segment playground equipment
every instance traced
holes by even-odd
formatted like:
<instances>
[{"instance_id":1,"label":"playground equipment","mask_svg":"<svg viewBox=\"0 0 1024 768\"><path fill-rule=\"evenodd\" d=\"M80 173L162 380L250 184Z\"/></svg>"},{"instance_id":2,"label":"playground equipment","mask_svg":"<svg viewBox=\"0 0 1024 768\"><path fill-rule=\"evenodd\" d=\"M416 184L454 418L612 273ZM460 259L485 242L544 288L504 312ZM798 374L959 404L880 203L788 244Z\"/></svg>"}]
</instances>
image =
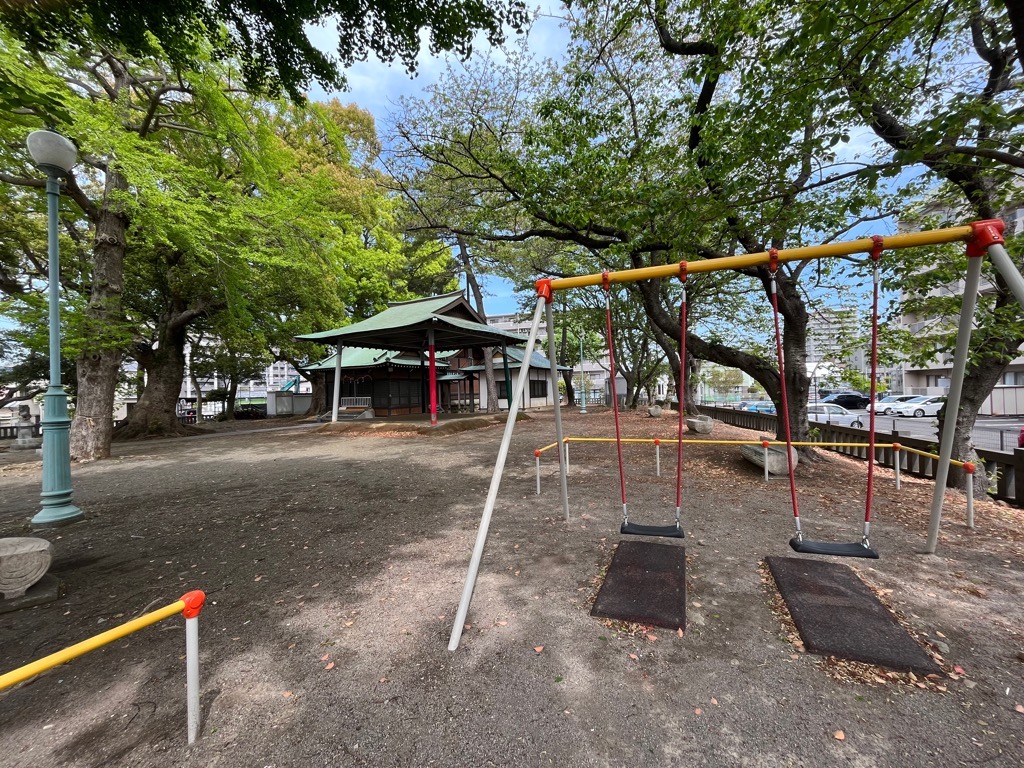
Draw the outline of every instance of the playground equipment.
<instances>
[{"instance_id":1,"label":"playground equipment","mask_svg":"<svg viewBox=\"0 0 1024 768\"><path fill-rule=\"evenodd\" d=\"M608 339L610 379L615 429L622 509L620 534L674 538L684 538L681 523L682 469L682 457L684 410L680 405L678 412L677 465L675 524L667 526L644 525L629 522L618 400L616 386L614 347L610 298L610 274L606 271L602 275L605 294L607 339ZM683 283L680 314L681 332L680 352L682 382L679 390L685 393L686 347L686 293L685 284L686 276L685 265L680 264L680 278Z\"/></svg>"},{"instance_id":2,"label":"playground equipment","mask_svg":"<svg viewBox=\"0 0 1024 768\"><path fill-rule=\"evenodd\" d=\"M195 590L185 594L178 601L87 639L62 650L0 676L0 691L12 686L167 618L181 613L185 616L186 644L187 728L188 744L194 743L198 737L200 725L199 684L198 618L205 603L205 592Z\"/></svg>"},{"instance_id":3,"label":"playground equipment","mask_svg":"<svg viewBox=\"0 0 1024 768\"><path fill-rule=\"evenodd\" d=\"M600 286L708 272L756 268L802 260L868 254L874 251L966 242L968 262L949 392L947 398L947 411L955 414L959 409L963 382L981 273L981 260L986 253L1019 302L1024 307L1024 280L1003 246L1003 221L986 220L959 227L750 254L557 279L537 280L538 298L525 351L526 358L530 358L535 347L542 317L546 314L551 389L557 391L555 340L552 302L554 291L591 286ZM520 377L500 445L448 647L452 652L458 648L471 601L518 412L518 404L525 388L525 377ZM952 453L955 419L947 419L942 432L926 551L933 554L937 546L943 499ZM561 497L565 519L569 520L566 467L559 451ZM554 407L556 443L560 446L564 444L560 406L556 400Z\"/></svg>"}]
</instances>

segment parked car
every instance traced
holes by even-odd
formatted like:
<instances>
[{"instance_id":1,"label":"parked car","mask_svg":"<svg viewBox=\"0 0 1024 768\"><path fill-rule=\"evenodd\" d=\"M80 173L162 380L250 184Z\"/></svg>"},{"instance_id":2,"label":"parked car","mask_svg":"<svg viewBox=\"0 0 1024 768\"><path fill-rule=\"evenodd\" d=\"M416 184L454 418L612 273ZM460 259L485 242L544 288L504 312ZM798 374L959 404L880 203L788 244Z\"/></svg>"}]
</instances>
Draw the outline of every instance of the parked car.
<instances>
[{"instance_id":1,"label":"parked car","mask_svg":"<svg viewBox=\"0 0 1024 768\"><path fill-rule=\"evenodd\" d=\"M898 406L899 405L917 397L913 395L891 395L883 398L875 403L870 403L866 406L868 411L874 410L876 414L891 415L895 413Z\"/></svg>"},{"instance_id":2,"label":"parked car","mask_svg":"<svg viewBox=\"0 0 1024 768\"><path fill-rule=\"evenodd\" d=\"M833 393L824 398L821 403L838 405L848 409L864 409L870 402L870 398L857 392L845 392L841 393Z\"/></svg>"},{"instance_id":3,"label":"parked car","mask_svg":"<svg viewBox=\"0 0 1024 768\"><path fill-rule=\"evenodd\" d=\"M749 403L743 410L751 411L773 415L776 413L775 404L771 401L758 401Z\"/></svg>"},{"instance_id":4,"label":"parked car","mask_svg":"<svg viewBox=\"0 0 1024 768\"><path fill-rule=\"evenodd\" d=\"M808 405L808 422L829 423L841 426L849 426L859 428L864 427L861 415L852 413L845 408L834 403L820 403Z\"/></svg>"},{"instance_id":5,"label":"parked car","mask_svg":"<svg viewBox=\"0 0 1024 768\"><path fill-rule=\"evenodd\" d=\"M946 396L918 396L907 401L898 406L896 410L896 415L907 417L911 417L936 416L946 400Z\"/></svg>"}]
</instances>

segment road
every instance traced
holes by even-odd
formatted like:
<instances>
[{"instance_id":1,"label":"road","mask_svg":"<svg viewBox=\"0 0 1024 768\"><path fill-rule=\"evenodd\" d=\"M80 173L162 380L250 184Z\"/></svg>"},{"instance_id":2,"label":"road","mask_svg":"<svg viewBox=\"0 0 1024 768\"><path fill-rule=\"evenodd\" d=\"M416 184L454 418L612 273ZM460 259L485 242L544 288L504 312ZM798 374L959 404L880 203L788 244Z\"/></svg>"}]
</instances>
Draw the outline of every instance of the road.
<instances>
[{"instance_id":1,"label":"road","mask_svg":"<svg viewBox=\"0 0 1024 768\"><path fill-rule=\"evenodd\" d=\"M979 448L1011 452L1017 447L1017 439L1024 422L1024 417L980 417L976 422L973 435L975 446ZM877 415L876 420L876 429L887 431L897 431L902 435L926 438L937 438L937 420L933 417L896 417ZM867 426L869 415L866 410L850 411L862 415L862 420Z\"/></svg>"}]
</instances>

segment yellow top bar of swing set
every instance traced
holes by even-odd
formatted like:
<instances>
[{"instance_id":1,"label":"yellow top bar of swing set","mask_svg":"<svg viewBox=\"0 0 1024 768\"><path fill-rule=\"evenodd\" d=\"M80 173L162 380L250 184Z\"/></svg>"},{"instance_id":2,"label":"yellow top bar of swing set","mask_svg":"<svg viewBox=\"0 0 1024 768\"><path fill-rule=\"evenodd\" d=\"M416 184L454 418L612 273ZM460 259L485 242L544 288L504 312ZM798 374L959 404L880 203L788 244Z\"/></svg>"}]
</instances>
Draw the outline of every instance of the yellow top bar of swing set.
<instances>
[{"instance_id":1,"label":"yellow top bar of swing set","mask_svg":"<svg viewBox=\"0 0 1024 768\"><path fill-rule=\"evenodd\" d=\"M886 250L936 245L970 240L975 231L970 225L921 232L884 236L882 248ZM863 238L854 241L802 247L777 251L778 263L810 259L845 256L861 253L871 253L876 243L870 238ZM687 274L693 274L732 269L744 269L767 265L771 261L769 252L756 253L687 262ZM610 283L628 283L648 279L679 276L679 261L663 265L610 272L608 278ZM550 288L554 290L603 285L604 279L602 272L589 275L551 279Z\"/></svg>"}]
</instances>

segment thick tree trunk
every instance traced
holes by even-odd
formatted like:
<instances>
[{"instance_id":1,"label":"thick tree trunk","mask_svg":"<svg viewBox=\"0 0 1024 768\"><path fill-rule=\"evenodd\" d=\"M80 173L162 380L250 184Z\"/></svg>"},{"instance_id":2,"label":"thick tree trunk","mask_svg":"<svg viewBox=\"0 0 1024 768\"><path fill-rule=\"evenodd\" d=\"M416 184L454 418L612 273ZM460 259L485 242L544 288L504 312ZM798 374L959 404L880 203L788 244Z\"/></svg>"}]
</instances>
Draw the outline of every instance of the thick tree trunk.
<instances>
[{"instance_id":1,"label":"thick tree trunk","mask_svg":"<svg viewBox=\"0 0 1024 768\"><path fill-rule=\"evenodd\" d=\"M685 397L685 412L689 415L699 415L700 413L698 398L698 377L700 373L701 361L693 356L687 356L687 383Z\"/></svg>"},{"instance_id":2,"label":"thick tree trunk","mask_svg":"<svg viewBox=\"0 0 1024 768\"><path fill-rule=\"evenodd\" d=\"M309 408L304 415L314 417L326 412L330 409L327 400L326 374L320 370L312 374L310 381L312 386L311 403Z\"/></svg>"},{"instance_id":3,"label":"thick tree trunk","mask_svg":"<svg viewBox=\"0 0 1024 768\"><path fill-rule=\"evenodd\" d=\"M117 195L127 192L127 181L115 170L109 170L106 179L103 207L97 216L88 304L85 310L85 332L89 340L77 360L77 399L75 416L70 429L70 453L78 460L91 460L109 457L113 428L113 409L123 350L112 346L103 339L116 334L111 332L123 324L122 300L123 270L126 242L127 218L118 211Z\"/></svg>"},{"instance_id":4,"label":"thick tree trunk","mask_svg":"<svg viewBox=\"0 0 1024 768\"><path fill-rule=\"evenodd\" d=\"M180 394L185 368L185 350L187 319L180 313L168 312L158 330L158 342L153 346L138 344L136 357L146 373L146 386L142 396L127 420L114 431L114 439L121 441L148 437L188 435L202 433L201 429L180 423L176 414L176 405Z\"/></svg>"}]
</instances>

